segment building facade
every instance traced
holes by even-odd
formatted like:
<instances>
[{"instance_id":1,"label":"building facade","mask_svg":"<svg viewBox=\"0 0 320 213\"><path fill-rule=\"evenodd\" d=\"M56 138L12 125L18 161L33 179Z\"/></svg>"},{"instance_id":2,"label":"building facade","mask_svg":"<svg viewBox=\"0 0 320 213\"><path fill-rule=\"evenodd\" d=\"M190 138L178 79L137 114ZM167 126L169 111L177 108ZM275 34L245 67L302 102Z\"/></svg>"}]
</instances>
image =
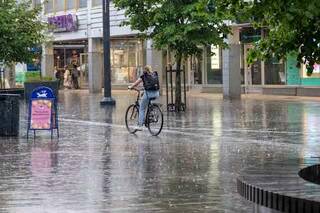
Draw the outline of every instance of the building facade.
<instances>
[{"instance_id":1,"label":"building facade","mask_svg":"<svg viewBox=\"0 0 320 213\"><path fill-rule=\"evenodd\" d=\"M93 92L101 91L103 78L103 34L102 9L101 0L49 0L44 3L43 20L47 21L54 28L50 35L52 41L43 45L42 52L41 69L43 75L53 76L53 69L64 71L65 67L75 63L80 67L80 86L83 88L88 88ZM126 85L135 81L143 65L147 64L151 64L157 67L153 58L153 54L158 54L157 51L153 51L148 41L142 41L137 37L138 32L133 31L128 27L120 27L121 22L124 20L124 13L115 9L111 3L110 5L111 59L111 72L113 85ZM36 1L35 4L41 3L41 1Z\"/></svg>"},{"instance_id":2,"label":"building facade","mask_svg":"<svg viewBox=\"0 0 320 213\"><path fill-rule=\"evenodd\" d=\"M44 3L43 19L56 27L51 33L52 42L44 44L42 48L41 69L43 75L53 76L53 69L63 70L72 63L77 63L80 68L80 87L87 88L92 92L101 92L103 80L103 47L102 0L51 0L45 1L35 0L34 4ZM111 73L113 88L124 87L135 81L140 74L143 66L148 64L160 73L160 81L164 83L166 64L174 64L174 60L171 54L165 50L159 51L153 49L151 40L143 41L138 38L138 32L132 31L129 27L119 26L124 19L124 11L118 10L110 3L111 60ZM246 61L246 57L254 42L258 40L266 33L262 30L255 30L248 24L233 25L233 38L240 46L240 65L239 69L241 81L244 88L261 88L265 86L280 85L307 85L320 86L320 72L316 71L311 77L306 76L303 66L300 70L292 65L294 56L289 56L286 61L272 59L264 61L257 61L250 66ZM209 46L203 48L203 55L198 57L194 56L184 61L184 66L186 70L186 81L189 88L196 90L218 92L222 91L223 75L223 51L220 47Z\"/></svg>"}]
</instances>

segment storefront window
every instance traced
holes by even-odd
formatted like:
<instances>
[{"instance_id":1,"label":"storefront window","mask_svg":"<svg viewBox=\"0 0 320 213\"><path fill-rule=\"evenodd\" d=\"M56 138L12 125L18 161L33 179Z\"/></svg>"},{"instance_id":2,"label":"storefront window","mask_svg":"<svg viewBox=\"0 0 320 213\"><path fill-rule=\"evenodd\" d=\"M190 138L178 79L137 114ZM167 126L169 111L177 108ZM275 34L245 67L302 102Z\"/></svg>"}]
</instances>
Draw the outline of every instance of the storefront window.
<instances>
[{"instance_id":1,"label":"storefront window","mask_svg":"<svg viewBox=\"0 0 320 213\"><path fill-rule=\"evenodd\" d=\"M57 11L55 12L64 11L65 3L63 0L61 1L62 0L58 1L56 0L55 3L55 11Z\"/></svg>"},{"instance_id":2,"label":"storefront window","mask_svg":"<svg viewBox=\"0 0 320 213\"><path fill-rule=\"evenodd\" d=\"M192 56L191 59L191 65L190 63L191 69L191 84L202 84L203 68L203 57L199 55L200 56Z\"/></svg>"},{"instance_id":3,"label":"storefront window","mask_svg":"<svg viewBox=\"0 0 320 213\"><path fill-rule=\"evenodd\" d=\"M79 0L79 8L83 8L87 7L87 0Z\"/></svg>"},{"instance_id":4,"label":"storefront window","mask_svg":"<svg viewBox=\"0 0 320 213\"><path fill-rule=\"evenodd\" d=\"M55 48L54 51L54 66L58 68L56 69L64 69L64 66L70 66L73 64L80 65L80 54L84 53L84 48L78 48L74 47L76 48Z\"/></svg>"},{"instance_id":5,"label":"storefront window","mask_svg":"<svg viewBox=\"0 0 320 213\"><path fill-rule=\"evenodd\" d=\"M32 1L34 8L36 6L40 6L41 4L41 0L34 0Z\"/></svg>"},{"instance_id":6,"label":"storefront window","mask_svg":"<svg viewBox=\"0 0 320 213\"><path fill-rule=\"evenodd\" d=\"M253 85L260 85L261 83L261 62L262 61L258 60L254 62L252 62L254 63L248 66L249 72L249 77L251 73L251 81Z\"/></svg>"},{"instance_id":7,"label":"storefront window","mask_svg":"<svg viewBox=\"0 0 320 213\"><path fill-rule=\"evenodd\" d=\"M93 6L98 6L102 4L102 1L100 0L92 0L92 6L95 7Z\"/></svg>"},{"instance_id":8,"label":"storefront window","mask_svg":"<svg viewBox=\"0 0 320 213\"><path fill-rule=\"evenodd\" d=\"M45 13L50 13L57 12L74 9L83 8L87 7L87 0L47 0L45 4ZM34 2L42 2L39 0L34 0Z\"/></svg>"},{"instance_id":9,"label":"storefront window","mask_svg":"<svg viewBox=\"0 0 320 213\"><path fill-rule=\"evenodd\" d=\"M265 66L265 84L285 84L286 82L285 71L285 67L283 61L284 60L269 59L270 60L266 60L264 64Z\"/></svg>"},{"instance_id":10,"label":"storefront window","mask_svg":"<svg viewBox=\"0 0 320 213\"><path fill-rule=\"evenodd\" d=\"M220 48L216 46L212 46L207 48L207 52L209 53L207 57L207 83L210 84L222 84L222 74L221 57L222 59L221 53L222 55Z\"/></svg>"},{"instance_id":11,"label":"storefront window","mask_svg":"<svg viewBox=\"0 0 320 213\"><path fill-rule=\"evenodd\" d=\"M319 78L320 76L320 64L314 64L313 69L312 75L310 76L307 75L307 71L306 66L304 63L302 66L302 77L305 78L315 78L313 77Z\"/></svg>"},{"instance_id":12,"label":"storefront window","mask_svg":"<svg viewBox=\"0 0 320 213\"><path fill-rule=\"evenodd\" d=\"M133 83L138 77L137 67L142 66L142 43L137 40L115 40L111 42L111 59L112 79L112 83L119 84Z\"/></svg>"},{"instance_id":13,"label":"storefront window","mask_svg":"<svg viewBox=\"0 0 320 213\"><path fill-rule=\"evenodd\" d=\"M76 8L75 1L76 0L66 0L66 6L67 8L66 9L68 10Z\"/></svg>"},{"instance_id":14,"label":"storefront window","mask_svg":"<svg viewBox=\"0 0 320 213\"><path fill-rule=\"evenodd\" d=\"M45 13L49 13L53 12L53 0L48 0L47 2L46 0L45 7Z\"/></svg>"},{"instance_id":15,"label":"storefront window","mask_svg":"<svg viewBox=\"0 0 320 213\"><path fill-rule=\"evenodd\" d=\"M249 51L253 48L253 44L249 44L243 44L241 52L241 61L242 61L240 65L241 65L241 75L243 79L243 83L246 85L261 85L262 70L261 67L261 60L254 61L252 64L248 64L246 59L247 59ZM243 65L243 69L242 67Z\"/></svg>"}]
</instances>

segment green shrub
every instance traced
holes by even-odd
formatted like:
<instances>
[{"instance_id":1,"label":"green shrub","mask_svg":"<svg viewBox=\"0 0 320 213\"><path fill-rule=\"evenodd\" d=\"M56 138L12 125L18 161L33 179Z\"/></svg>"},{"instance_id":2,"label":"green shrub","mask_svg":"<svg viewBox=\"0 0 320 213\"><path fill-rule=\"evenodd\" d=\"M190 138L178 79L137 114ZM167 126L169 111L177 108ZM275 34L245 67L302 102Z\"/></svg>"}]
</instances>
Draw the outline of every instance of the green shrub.
<instances>
[{"instance_id":1,"label":"green shrub","mask_svg":"<svg viewBox=\"0 0 320 213\"><path fill-rule=\"evenodd\" d=\"M39 71L33 71L29 72L31 71L27 72L26 73L25 77L26 81L24 82L35 82L48 81L52 81L53 79L52 77L48 76L41 76Z\"/></svg>"}]
</instances>

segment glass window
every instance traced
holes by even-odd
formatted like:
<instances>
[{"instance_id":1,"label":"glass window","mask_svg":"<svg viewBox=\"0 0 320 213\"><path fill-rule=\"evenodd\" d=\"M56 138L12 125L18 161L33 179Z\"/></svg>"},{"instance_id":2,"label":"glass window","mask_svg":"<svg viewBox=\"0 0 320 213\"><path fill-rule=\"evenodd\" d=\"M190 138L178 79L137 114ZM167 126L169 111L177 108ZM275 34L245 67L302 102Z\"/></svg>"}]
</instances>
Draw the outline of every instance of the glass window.
<instances>
[{"instance_id":1,"label":"glass window","mask_svg":"<svg viewBox=\"0 0 320 213\"><path fill-rule=\"evenodd\" d=\"M138 77L137 67L142 66L141 60L143 52L142 51L142 45L140 41L136 40L115 40L111 42L111 59L112 79L112 83L121 84L125 84L134 82Z\"/></svg>"},{"instance_id":2,"label":"glass window","mask_svg":"<svg viewBox=\"0 0 320 213\"><path fill-rule=\"evenodd\" d=\"M191 59L191 65L190 63L191 68L191 72L193 73L191 77L191 83L194 84L202 84L203 68L202 66L203 62L203 57L202 55L200 56L192 56Z\"/></svg>"},{"instance_id":3,"label":"glass window","mask_svg":"<svg viewBox=\"0 0 320 213\"><path fill-rule=\"evenodd\" d=\"M265 68L265 84L284 84L286 83L285 68L283 61L281 59L280 61L273 58L274 59L269 59L264 62Z\"/></svg>"},{"instance_id":4,"label":"glass window","mask_svg":"<svg viewBox=\"0 0 320 213\"><path fill-rule=\"evenodd\" d=\"M65 1L61 0L55 0L55 12L64 11L65 3Z\"/></svg>"},{"instance_id":5,"label":"glass window","mask_svg":"<svg viewBox=\"0 0 320 213\"><path fill-rule=\"evenodd\" d=\"M306 65L304 64L301 65L302 69L302 77L305 78L315 78L313 77L319 78L320 76L320 65L318 64L314 64L313 69L313 71L311 75L308 75Z\"/></svg>"},{"instance_id":6,"label":"glass window","mask_svg":"<svg viewBox=\"0 0 320 213\"><path fill-rule=\"evenodd\" d=\"M76 4L75 0L66 0L66 9L69 10L77 8L76 7L76 6L75 2Z\"/></svg>"},{"instance_id":7,"label":"glass window","mask_svg":"<svg viewBox=\"0 0 320 213\"><path fill-rule=\"evenodd\" d=\"M258 61L253 62L253 64L248 67L249 71L250 74L251 72L251 79L252 84L256 85L260 85L261 83L261 60L256 60Z\"/></svg>"},{"instance_id":8,"label":"glass window","mask_svg":"<svg viewBox=\"0 0 320 213\"><path fill-rule=\"evenodd\" d=\"M92 0L92 6L97 6L102 5L102 0Z\"/></svg>"},{"instance_id":9,"label":"glass window","mask_svg":"<svg viewBox=\"0 0 320 213\"><path fill-rule=\"evenodd\" d=\"M207 52L209 53L207 57L207 83L210 84L222 84L222 77L221 54L222 54L220 48L216 46L212 46L207 48Z\"/></svg>"},{"instance_id":10,"label":"glass window","mask_svg":"<svg viewBox=\"0 0 320 213\"><path fill-rule=\"evenodd\" d=\"M248 64L246 60L249 51L253 48L253 44L249 43L243 45L243 51L241 51L242 56L241 57L242 63L241 67L243 66L243 70L241 69L241 76L245 77L244 78L244 81L243 81L245 85L260 85L262 81L261 80L262 75L261 68L261 60L254 61L252 64Z\"/></svg>"},{"instance_id":11,"label":"glass window","mask_svg":"<svg viewBox=\"0 0 320 213\"><path fill-rule=\"evenodd\" d=\"M33 6L40 6L41 4L41 0L33 0Z\"/></svg>"},{"instance_id":12,"label":"glass window","mask_svg":"<svg viewBox=\"0 0 320 213\"><path fill-rule=\"evenodd\" d=\"M79 8L83 8L87 7L87 0L79 0Z\"/></svg>"},{"instance_id":13,"label":"glass window","mask_svg":"<svg viewBox=\"0 0 320 213\"><path fill-rule=\"evenodd\" d=\"M46 0L45 7L45 13L49 13L53 12L53 0L48 0L47 2Z\"/></svg>"}]
</instances>

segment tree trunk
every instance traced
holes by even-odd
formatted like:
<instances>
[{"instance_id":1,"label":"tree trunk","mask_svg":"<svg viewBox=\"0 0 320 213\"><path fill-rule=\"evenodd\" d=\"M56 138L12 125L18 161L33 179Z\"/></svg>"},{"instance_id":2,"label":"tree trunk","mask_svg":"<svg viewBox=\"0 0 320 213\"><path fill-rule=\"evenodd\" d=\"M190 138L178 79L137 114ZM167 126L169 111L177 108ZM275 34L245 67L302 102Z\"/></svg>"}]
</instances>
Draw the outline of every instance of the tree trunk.
<instances>
[{"instance_id":1,"label":"tree trunk","mask_svg":"<svg viewBox=\"0 0 320 213\"><path fill-rule=\"evenodd\" d=\"M176 67L176 75L175 92L175 101L176 111L180 111L182 107L181 98L181 66L182 56L179 52L176 57L177 66Z\"/></svg>"}]
</instances>

